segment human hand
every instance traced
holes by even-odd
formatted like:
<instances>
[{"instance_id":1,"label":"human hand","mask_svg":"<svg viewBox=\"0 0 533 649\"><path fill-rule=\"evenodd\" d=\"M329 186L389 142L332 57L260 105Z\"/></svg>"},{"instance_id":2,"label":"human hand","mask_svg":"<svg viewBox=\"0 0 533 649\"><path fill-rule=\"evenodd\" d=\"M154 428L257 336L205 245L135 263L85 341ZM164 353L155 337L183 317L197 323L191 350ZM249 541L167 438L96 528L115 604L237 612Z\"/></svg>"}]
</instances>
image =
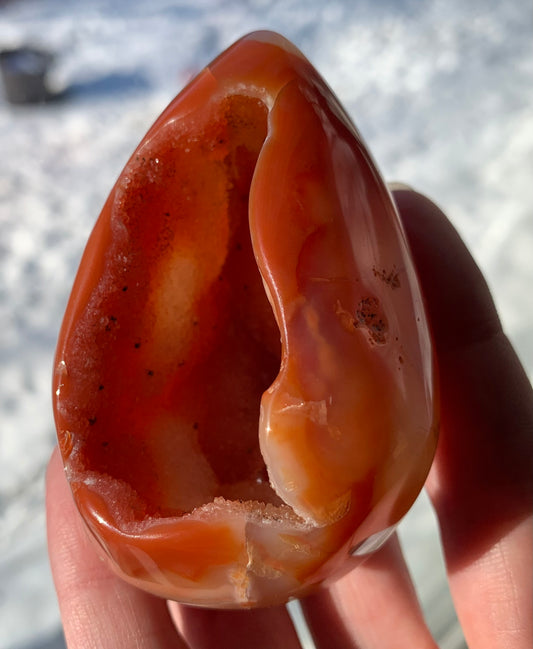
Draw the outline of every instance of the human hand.
<instances>
[{"instance_id":1,"label":"human hand","mask_svg":"<svg viewBox=\"0 0 533 649\"><path fill-rule=\"evenodd\" d=\"M435 462L426 486L438 516L452 595L469 649L530 649L533 638L533 594L531 586L533 537L532 513L533 399L530 383L504 334L483 277L445 216L427 198L406 189L394 193L419 274L435 339L441 389L441 436ZM297 648L301 647L285 607L245 611L214 611L171 604L132 587L114 575L95 552L74 505L57 451L50 462L47 479L48 535L51 562L68 649L161 649ZM393 537L383 548L337 582L302 601L302 608L318 649L431 648L436 646L424 621L397 539Z\"/></svg>"}]
</instances>

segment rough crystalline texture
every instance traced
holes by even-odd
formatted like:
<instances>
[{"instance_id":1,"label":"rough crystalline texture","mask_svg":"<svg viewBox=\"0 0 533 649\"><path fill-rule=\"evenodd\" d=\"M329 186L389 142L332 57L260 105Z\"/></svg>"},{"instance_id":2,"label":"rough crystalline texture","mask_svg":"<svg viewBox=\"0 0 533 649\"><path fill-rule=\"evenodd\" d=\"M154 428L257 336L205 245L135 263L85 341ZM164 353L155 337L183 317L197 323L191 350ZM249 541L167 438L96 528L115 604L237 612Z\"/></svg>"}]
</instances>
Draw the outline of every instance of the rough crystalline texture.
<instances>
[{"instance_id":1,"label":"rough crystalline texture","mask_svg":"<svg viewBox=\"0 0 533 649\"><path fill-rule=\"evenodd\" d=\"M75 500L89 530L123 578L158 595L200 605L226 607L267 605L305 594L379 543L409 508L423 484L434 453L436 429L431 343L416 275L394 205L358 133L328 87L305 58L280 35L257 32L239 41L204 70L165 110L137 148L114 187L88 243L66 313L58 344L54 381L55 414L61 451Z\"/></svg>"}]
</instances>

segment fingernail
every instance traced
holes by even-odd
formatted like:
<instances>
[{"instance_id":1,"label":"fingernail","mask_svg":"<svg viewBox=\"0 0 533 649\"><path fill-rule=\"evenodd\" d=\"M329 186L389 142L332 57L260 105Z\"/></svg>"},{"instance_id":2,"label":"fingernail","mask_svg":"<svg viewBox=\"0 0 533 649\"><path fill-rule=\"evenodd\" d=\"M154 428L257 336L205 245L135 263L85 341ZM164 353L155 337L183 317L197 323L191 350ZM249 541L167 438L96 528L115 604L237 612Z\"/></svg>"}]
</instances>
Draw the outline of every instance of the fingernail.
<instances>
[{"instance_id":1,"label":"fingernail","mask_svg":"<svg viewBox=\"0 0 533 649\"><path fill-rule=\"evenodd\" d=\"M390 191L411 191L416 192L416 190L411 186L402 182L392 181L391 182L387 182L387 186Z\"/></svg>"}]
</instances>

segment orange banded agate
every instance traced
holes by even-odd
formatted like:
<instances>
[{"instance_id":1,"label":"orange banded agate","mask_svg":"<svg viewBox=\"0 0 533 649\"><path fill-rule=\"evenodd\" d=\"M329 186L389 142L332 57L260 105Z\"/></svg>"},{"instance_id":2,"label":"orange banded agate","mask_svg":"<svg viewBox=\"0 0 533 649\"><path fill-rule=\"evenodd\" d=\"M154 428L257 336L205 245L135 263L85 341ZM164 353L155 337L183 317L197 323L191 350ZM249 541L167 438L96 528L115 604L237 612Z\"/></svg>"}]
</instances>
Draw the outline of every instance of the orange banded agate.
<instances>
[{"instance_id":1,"label":"orange banded agate","mask_svg":"<svg viewBox=\"0 0 533 649\"><path fill-rule=\"evenodd\" d=\"M436 445L436 400L431 340L416 274L394 204L358 132L327 85L298 50L278 34L258 32L241 39L201 72L162 113L135 151L112 190L87 244L60 332L54 372L54 407L60 449L76 504L92 536L124 579L153 593L182 602L211 607L246 607L276 604L307 593L349 567L382 541L411 506L424 482Z\"/></svg>"}]
</instances>

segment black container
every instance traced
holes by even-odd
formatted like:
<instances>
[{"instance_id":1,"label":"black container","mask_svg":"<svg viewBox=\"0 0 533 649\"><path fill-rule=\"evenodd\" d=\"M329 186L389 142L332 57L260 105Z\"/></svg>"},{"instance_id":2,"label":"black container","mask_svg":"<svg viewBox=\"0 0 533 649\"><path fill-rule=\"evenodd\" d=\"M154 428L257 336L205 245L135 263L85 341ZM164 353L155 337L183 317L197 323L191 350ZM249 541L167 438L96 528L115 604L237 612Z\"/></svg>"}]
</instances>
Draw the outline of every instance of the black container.
<instances>
[{"instance_id":1,"label":"black container","mask_svg":"<svg viewBox=\"0 0 533 649\"><path fill-rule=\"evenodd\" d=\"M0 50L0 67L4 88L5 97L10 103L19 104L45 102L51 97L46 84L46 76L53 57L48 52L27 46L13 49Z\"/></svg>"}]
</instances>

